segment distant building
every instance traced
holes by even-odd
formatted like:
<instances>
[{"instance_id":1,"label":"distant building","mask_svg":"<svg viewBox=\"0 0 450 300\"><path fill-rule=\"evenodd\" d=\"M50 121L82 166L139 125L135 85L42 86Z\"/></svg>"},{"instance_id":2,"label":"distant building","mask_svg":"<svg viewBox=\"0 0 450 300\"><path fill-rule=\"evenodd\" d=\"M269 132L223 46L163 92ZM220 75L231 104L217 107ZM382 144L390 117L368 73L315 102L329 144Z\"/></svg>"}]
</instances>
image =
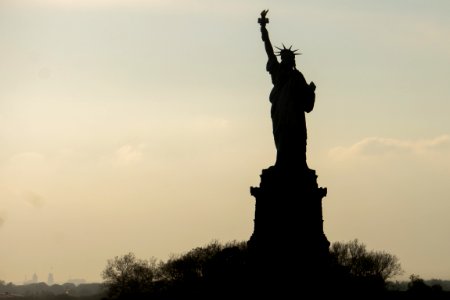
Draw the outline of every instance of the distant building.
<instances>
[{"instance_id":1,"label":"distant building","mask_svg":"<svg viewBox=\"0 0 450 300\"><path fill-rule=\"evenodd\" d=\"M24 285L33 284L38 282L38 277L36 273L34 273L31 280L26 280L25 278L25 281L23 283Z\"/></svg>"},{"instance_id":2,"label":"distant building","mask_svg":"<svg viewBox=\"0 0 450 300\"><path fill-rule=\"evenodd\" d=\"M49 273L48 276L47 284L50 286L54 284L54 277L52 273Z\"/></svg>"}]
</instances>

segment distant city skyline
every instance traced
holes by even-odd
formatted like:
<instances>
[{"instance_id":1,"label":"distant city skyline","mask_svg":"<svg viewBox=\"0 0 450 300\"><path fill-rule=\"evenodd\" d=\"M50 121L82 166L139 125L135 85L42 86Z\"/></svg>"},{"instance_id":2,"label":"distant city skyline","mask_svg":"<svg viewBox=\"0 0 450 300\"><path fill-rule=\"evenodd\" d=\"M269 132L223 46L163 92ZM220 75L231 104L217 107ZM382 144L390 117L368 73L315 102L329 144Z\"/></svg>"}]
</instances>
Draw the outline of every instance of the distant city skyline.
<instances>
[{"instance_id":1,"label":"distant city skyline","mask_svg":"<svg viewBox=\"0 0 450 300\"><path fill-rule=\"evenodd\" d=\"M39 277L39 273L33 273L30 280L26 279L29 277L26 274L25 277L24 281L12 282L14 284L27 284L38 283L43 282L49 284L47 285L59 284L68 283L72 283L78 285L84 283L88 283L85 279L81 278L73 278L69 277L65 280L55 280L54 273L50 272L46 274L46 280L41 280L38 278L45 278L43 277ZM5 282L8 283L8 281Z\"/></svg>"}]
</instances>

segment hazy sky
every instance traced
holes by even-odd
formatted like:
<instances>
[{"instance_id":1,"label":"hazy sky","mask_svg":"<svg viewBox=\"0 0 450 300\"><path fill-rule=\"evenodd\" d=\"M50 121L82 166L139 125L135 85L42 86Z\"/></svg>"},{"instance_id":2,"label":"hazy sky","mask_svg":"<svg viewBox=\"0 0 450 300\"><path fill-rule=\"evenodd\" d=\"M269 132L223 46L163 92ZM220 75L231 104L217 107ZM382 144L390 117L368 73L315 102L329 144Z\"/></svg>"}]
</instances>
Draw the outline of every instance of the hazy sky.
<instances>
[{"instance_id":1,"label":"hazy sky","mask_svg":"<svg viewBox=\"0 0 450 300\"><path fill-rule=\"evenodd\" d=\"M317 84L315 109L308 116L308 165L317 172L319 185L329 189L323 203L325 233L330 242L358 239L370 249L387 251L398 256L405 272L398 280L415 273L424 278L450 279L450 83L450 2L446 0L346 1L322 0L289 1L85 0L0 0L0 279L19 283L36 273L44 282L51 271L58 283L74 277L98 282L108 259L132 251L140 258L156 257L165 261L171 253L181 253L216 239L222 242L248 239L253 231L254 199L249 192L250 186L258 186L260 171L274 163L275 151L271 129L269 94L272 84L265 70L266 57L257 21L261 9L269 9L269 34L274 45L293 45L303 53L296 62L307 80Z\"/></svg>"}]
</instances>

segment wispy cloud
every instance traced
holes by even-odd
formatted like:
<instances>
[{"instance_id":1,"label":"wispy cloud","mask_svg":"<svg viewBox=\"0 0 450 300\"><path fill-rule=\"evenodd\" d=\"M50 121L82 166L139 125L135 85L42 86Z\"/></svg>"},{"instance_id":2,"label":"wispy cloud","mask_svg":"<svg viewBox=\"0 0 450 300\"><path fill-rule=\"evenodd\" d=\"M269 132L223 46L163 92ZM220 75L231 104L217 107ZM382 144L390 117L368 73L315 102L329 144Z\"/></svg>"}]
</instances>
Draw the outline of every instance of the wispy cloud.
<instances>
[{"instance_id":1,"label":"wispy cloud","mask_svg":"<svg viewBox=\"0 0 450 300\"><path fill-rule=\"evenodd\" d=\"M418 155L434 153L448 153L450 150L450 135L443 135L430 139L407 140L375 137L368 137L349 146L341 146L331 149L329 153L332 158L343 159L350 157L372 157L405 155L409 154Z\"/></svg>"},{"instance_id":2,"label":"wispy cloud","mask_svg":"<svg viewBox=\"0 0 450 300\"><path fill-rule=\"evenodd\" d=\"M18 153L14 155L9 159L11 163L16 164L23 164L36 163L36 162L40 163L45 160L44 156L42 154L35 152L30 152L24 152Z\"/></svg>"},{"instance_id":3,"label":"wispy cloud","mask_svg":"<svg viewBox=\"0 0 450 300\"><path fill-rule=\"evenodd\" d=\"M143 156L143 152L144 146L143 144L135 145L127 144L118 148L115 152L114 159L114 163L119 166L127 166L131 164L134 164L142 160Z\"/></svg>"}]
</instances>

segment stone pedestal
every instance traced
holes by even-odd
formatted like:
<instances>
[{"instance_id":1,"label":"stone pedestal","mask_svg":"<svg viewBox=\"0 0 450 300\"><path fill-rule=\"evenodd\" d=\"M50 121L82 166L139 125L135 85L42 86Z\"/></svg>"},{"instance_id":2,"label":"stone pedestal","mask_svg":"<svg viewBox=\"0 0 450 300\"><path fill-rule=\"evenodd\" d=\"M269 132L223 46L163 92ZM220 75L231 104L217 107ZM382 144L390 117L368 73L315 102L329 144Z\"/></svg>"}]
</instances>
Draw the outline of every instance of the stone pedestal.
<instances>
[{"instance_id":1,"label":"stone pedestal","mask_svg":"<svg viewBox=\"0 0 450 300\"><path fill-rule=\"evenodd\" d=\"M273 166L262 171L260 186L250 188L251 195L256 198L255 210L254 231L248 243L250 253L253 258L257 274L277 272L277 276L284 273L291 281L311 279L317 280L321 274L326 272L329 261L329 243L323 231L322 198L326 196L327 189L318 187L316 171L305 168L288 170ZM287 276L294 270L303 273L296 276ZM279 286L280 283L270 282ZM283 284L287 283L282 278ZM265 281L258 280L261 284Z\"/></svg>"}]
</instances>

